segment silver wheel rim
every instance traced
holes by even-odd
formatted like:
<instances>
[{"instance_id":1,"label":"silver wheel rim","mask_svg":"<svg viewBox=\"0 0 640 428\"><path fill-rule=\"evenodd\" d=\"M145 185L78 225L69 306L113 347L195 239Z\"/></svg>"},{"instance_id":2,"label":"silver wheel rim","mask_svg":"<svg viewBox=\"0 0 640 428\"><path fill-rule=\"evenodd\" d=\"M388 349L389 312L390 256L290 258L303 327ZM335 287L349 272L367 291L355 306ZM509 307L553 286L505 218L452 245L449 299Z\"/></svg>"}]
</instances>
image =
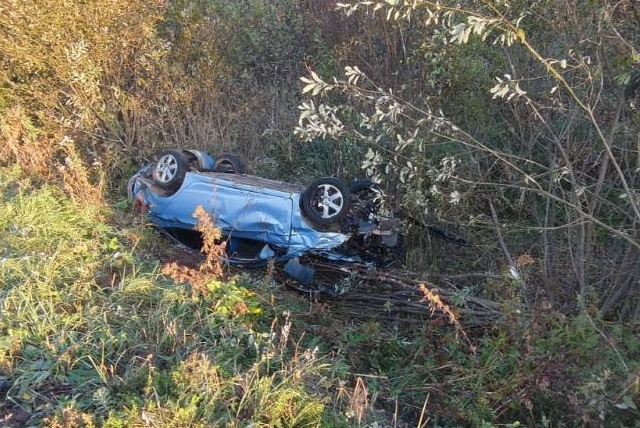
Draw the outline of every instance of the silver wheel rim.
<instances>
[{"instance_id":1,"label":"silver wheel rim","mask_svg":"<svg viewBox=\"0 0 640 428\"><path fill-rule=\"evenodd\" d=\"M161 157L157 163L155 170L156 176L159 181L163 183L168 183L176 176L178 168L178 164L177 159L172 155L168 154Z\"/></svg>"},{"instance_id":2,"label":"silver wheel rim","mask_svg":"<svg viewBox=\"0 0 640 428\"><path fill-rule=\"evenodd\" d=\"M315 195L317 201L315 205L317 213L324 219L328 219L336 216L341 212L345 202L342 192L335 186L328 184L322 184L317 187Z\"/></svg>"}]
</instances>

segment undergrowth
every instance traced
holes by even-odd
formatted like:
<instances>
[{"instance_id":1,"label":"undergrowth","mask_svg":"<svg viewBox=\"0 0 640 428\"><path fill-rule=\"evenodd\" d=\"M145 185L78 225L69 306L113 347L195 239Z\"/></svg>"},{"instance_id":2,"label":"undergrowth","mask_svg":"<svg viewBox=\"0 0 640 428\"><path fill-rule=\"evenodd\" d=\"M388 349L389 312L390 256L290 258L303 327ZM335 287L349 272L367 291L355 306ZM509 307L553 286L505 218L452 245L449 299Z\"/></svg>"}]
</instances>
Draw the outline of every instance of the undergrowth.
<instances>
[{"instance_id":1,"label":"undergrowth","mask_svg":"<svg viewBox=\"0 0 640 428\"><path fill-rule=\"evenodd\" d=\"M593 311L566 317L541 304L532 314L519 313L517 301L507 306L503 324L466 329L453 309L445 305L432 290L425 297L442 316L417 320L362 319L341 310L340 301L323 302L287 292L273 282L273 265L265 271L235 273L217 264L214 238L206 261L199 266L181 262L161 264L160 259L177 261L169 242L155 236L142 217L104 205L94 207L72 200L57 187L32 181L16 168L0 169L0 373L0 426L92 427L195 426L311 427L320 426L404 427L511 426L554 427L602 426L637 427L640 377L638 328L605 322ZM206 228L215 236L214 224Z\"/></svg>"},{"instance_id":2,"label":"undergrowth","mask_svg":"<svg viewBox=\"0 0 640 428\"><path fill-rule=\"evenodd\" d=\"M115 0L108 3L37 0L3 3L0 36L0 426L148 426L577 427L640 427L639 251L638 140L640 85L637 2L437 2L349 2L319 1L220 1L134 2ZM349 180L378 173L397 194L394 203L406 224L407 266L416 280L454 288L462 309L467 295L496 302L504 316L502 322L469 325L430 288L422 291L437 317L394 318L392 301L384 302L384 317L359 300L359 311L339 300L327 302L284 291L273 270L236 273L218 263L216 237L201 265L144 226L145 220L109 201L140 163L167 146L241 155L255 174L299 183L324 174ZM324 115L331 126L309 122L318 134L304 143L291 133L296 123ZM300 90L323 97L313 104L302 102ZM493 44L500 33L514 44ZM355 131L332 140L331 132Z\"/></svg>"},{"instance_id":3,"label":"undergrowth","mask_svg":"<svg viewBox=\"0 0 640 428\"><path fill-rule=\"evenodd\" d=\"M107 226L105 220L111 213L73 202L53 186L31 186L16 168L1 171L0 239L3 247L0 263L1 302L0 337L0 423L4 426L149 426L243 426L250 422L257 426L319 426L335 417L327 410L331 395L321 393L331 386L319 383L327 367L316 351L297 347L289 336L290 321L242 281L231 278L209 280L206 293L195 293L161 274L159 263L150 261L135 225L123 232Z\"/></svg>"}]
</instances>

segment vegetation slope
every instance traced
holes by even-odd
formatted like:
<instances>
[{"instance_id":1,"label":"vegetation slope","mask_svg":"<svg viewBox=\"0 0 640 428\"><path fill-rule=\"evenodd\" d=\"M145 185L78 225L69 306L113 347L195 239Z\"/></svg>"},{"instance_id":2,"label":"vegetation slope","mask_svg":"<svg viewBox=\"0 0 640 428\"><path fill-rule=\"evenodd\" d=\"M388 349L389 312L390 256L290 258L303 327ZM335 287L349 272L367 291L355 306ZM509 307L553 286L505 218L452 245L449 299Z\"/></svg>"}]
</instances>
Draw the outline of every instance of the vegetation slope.
<instances>
[{"instance_id":1,"label":"vegetation slope","mask_svg":"<svg viewBox=\"0 0 640 428\"><path fill-rule=\"evenodd\" d=\"M638 349L640 250L639 8L635 1L425 1L343 2L302 0L180 0L165 2L31 0L0 2L0 340L0 424L4 426L370 426L616 426L637 427L640 384ZM218 271L159 237L127 204L123 185L137 167L166 146L240 153L253 173L302 183L318 175L374 178L386 188L402 217L409 242L403 270L412 280L450 290L445 304L427 287L423 295L433 309L403 318L384 300L366 315L349 301L321 301L284 290L272 267L262 271ZM483 323L464 316L466 302L481 298L500 305L501 320ZM357 292L381 293L372 282L361 281ZM433 231L457 239L443 242ZM382 284L390 294L395 283Z\"/></svg>"}]
</instances>

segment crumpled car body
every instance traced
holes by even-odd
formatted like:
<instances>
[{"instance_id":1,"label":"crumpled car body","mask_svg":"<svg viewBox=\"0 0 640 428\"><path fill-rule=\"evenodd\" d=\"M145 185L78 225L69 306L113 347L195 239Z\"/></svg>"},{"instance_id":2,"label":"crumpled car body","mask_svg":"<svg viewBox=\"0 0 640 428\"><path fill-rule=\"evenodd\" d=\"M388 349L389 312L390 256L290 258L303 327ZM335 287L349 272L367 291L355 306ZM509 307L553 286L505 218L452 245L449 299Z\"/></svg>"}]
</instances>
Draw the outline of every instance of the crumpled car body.
<instances>
[{"instance_id":1,"label":"crumpled car body","mask_svg":"<svg viewBox=\"0 0 640 428\"><path fill-rule=\"evenodd\" d=\"M130 179L128 185L129 199L148 213L148 220L173 237L182 241L193 234L197 223L194 212L201 205L227 240L227 262L238 265L253 266L263 265L271 259L278 263L312 253L339 262L377 262L376 257L400 246L397 229L397 220L380 216L370 207L364 208L349 190L334 178L319 179L308 187L240 173L242 168L238 163L227 168L216 168L217 163L225 157L215 158L202 152L172 150L159 156L158 161L145 166ZM177 174L179 179L170 185L166 182L175 178L171 174Z\"/></svg>"}]
</instances>

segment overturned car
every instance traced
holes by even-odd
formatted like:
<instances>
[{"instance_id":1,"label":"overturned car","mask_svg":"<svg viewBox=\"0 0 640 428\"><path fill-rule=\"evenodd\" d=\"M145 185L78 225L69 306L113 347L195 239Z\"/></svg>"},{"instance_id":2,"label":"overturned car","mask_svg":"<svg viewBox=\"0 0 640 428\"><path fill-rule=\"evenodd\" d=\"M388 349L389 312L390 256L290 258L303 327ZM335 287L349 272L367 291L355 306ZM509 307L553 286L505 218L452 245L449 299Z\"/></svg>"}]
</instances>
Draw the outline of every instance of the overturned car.
<instances>
[{"instance_id":1,"label":"overturned car","mask_svg":"<svg viewBox=\"0 0 640 428\"><path fill-rule=\"evenodd\" d=\"M147 212L151 222L175 239L192 245L197 241L195 209L202 205L226 240L226 261L231 264L250 266L261 266L271 259L277 262L289 261L284 270L301 282L312 282L313 272L298 263L299 256L310 254L337 262L357 262L388 265L398 259L402 245L396 218L381 216L381 191L370 181L355 181L349 186L333 177L319 178L307 186L303 186L244 174L244 168L239 158L232 155L211 156L201 151L173 149L160 153L155 162L145 166L130 179L127 188L129 200Z\"/></svg>"}]
</instances>

